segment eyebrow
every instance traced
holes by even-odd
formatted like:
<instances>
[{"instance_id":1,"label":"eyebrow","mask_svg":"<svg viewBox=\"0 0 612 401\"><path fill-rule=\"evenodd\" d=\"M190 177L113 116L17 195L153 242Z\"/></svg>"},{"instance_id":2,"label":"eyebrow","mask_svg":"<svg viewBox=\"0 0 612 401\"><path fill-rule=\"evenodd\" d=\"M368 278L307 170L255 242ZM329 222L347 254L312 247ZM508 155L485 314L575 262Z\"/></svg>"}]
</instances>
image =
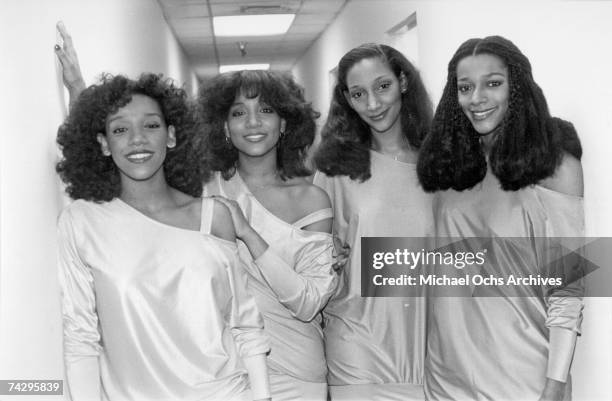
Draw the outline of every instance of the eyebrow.
<instances>
[{"instance_id":1,"label":"eyebrow","mask_svg":"<svg viewBox=\"0 0 612 401\"><path fill-rule=\"evenodd\" d=\"M499 75L505 78L506 76L507 75L501 72L490 72L492 73L485 74L484 77L488 78L497 75ZM460 77L462 78L457 78L458 81L465 81L470 79L467 77Z\"/></svg>"},{"instance_id":2,"label":"eyebrow","mask_svg":"<svg viewBox=\"0 0 612 401\"><path fill-rule=\"evenodd\" d=\"M229 107L230 109L237 106L245 106L245 103L243 102L233 102ZM265 106L274 108L272 105L262 100L263 101L259 101L259 107Z\"/></svg>"},{"instance_id":3,"label":"eyebrow","mask_svg":"<svg viewBox=\"0 0 612 401\"><path fill-rule=\"evenodd\" d=\"M386 75L382 75L377 77L372 81L375 82L382 79L391 79L391 78L387 73ZM348 88L349 90L352 89L359 88L362 86L360 85L354 85Z\"/></svg>"},{"instance_id":4,"label":"eyebrow","mask_svg":"<svg viewBox=\"0 0 612 401\"><path fill-rule=\"evenodd\" d=\"M163 119L162 115L156 112L151 112L153 113L146 113L144 114L146 118L147 117L156 116L163 120ZM121 115L117 115L108 119L107 123L110 123L116 120L118 120L124 118L124 116L120 114Z\"/></svg>"}]
</instances>

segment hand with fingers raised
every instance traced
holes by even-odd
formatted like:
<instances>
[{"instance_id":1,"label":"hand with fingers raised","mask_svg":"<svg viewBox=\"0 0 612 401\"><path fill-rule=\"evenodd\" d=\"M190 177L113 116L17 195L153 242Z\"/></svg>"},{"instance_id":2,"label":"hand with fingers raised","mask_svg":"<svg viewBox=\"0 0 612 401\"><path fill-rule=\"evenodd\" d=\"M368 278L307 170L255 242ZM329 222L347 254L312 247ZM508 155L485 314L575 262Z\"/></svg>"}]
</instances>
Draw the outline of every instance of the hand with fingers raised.
<instances>
[{"instance_id":1,"label":"hand with fingers raised","mask_svg":"<svg viewBox=\"0 0 612 401\"><path fill-rule=\"evenodd\" d=\"M213 196L214 199L224 204L230 211L236 234L237 238L243 239L245 235L249 232L253 230L246 218L242 210L236 201L226 198L222 196Z\"/></svg>"},{"instance_id":2,"label":"hand with fingers raised","mask_svg":"<svg viewBox=\"0 0 612 401\"><path fill-rule=\"evenodd\" d=\"M235 233L237 238L244 242L254 260L259 257L266 251L269 246L267 242L256 232L250 224L239 204L234 200L229 199L222 196L214 195L212 197L226 206L230 212L234 226Z\"/></svg>"},{"instance_id":3,"label":"hand with fingers raised","mask_svg":"<svg viewBox=\"0 0 612 401\"><path fill-rule=\"evenodd\" d=\"M62 69L63 82L69 92L71 106L80 94L86 87L80 68L76 51L73 44L71 36L67 31L62 21L60 21L56 24L56 28L62 39L63 45L56 44L54 47L55 52L60 62Z\"/></svg>"}]
</instances>

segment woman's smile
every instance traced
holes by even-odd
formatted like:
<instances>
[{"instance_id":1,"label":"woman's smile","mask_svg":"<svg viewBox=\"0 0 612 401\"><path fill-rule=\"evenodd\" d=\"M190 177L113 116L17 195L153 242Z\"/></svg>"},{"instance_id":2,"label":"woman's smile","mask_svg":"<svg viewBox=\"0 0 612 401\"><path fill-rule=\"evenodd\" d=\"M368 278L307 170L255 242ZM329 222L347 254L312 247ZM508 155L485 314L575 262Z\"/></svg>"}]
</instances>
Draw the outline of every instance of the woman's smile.
<instances>
[{"instance_id":1,"label":"woman's smile","mask_svg":"<svg viewBox=\"0 0 612 401\"><path fill-rule=\"evenodd\" d=\"M498 108L499 107L493 107L483 110L474 110L470 111L474 120L481 121L486 119L494 113Z\"/></svg>"},{"instance_id":2,"label":"woman's smile","mask_svg":"<svg viewBox=\"0 0 612 401\"><path fill-rule=\"evenodd\" d=\"M265 139L268 135L267 133L251 133L253 134L248 134L243 137L246 140L250 142L255 143L259 142Z\"/></svg>"},{"instance_id":3,"label":"woman's smile","mask_svg":"<svg viewBox=\"0 0 612 401\"><path fill-rule=\"evenodd\" d=\"M143 150L139 150L141 151L134 151L127 154L126 157L130 162L135 163L144 163L151 159L153 157L154 153L153 151Z\"/></svg>"}]
</instances>

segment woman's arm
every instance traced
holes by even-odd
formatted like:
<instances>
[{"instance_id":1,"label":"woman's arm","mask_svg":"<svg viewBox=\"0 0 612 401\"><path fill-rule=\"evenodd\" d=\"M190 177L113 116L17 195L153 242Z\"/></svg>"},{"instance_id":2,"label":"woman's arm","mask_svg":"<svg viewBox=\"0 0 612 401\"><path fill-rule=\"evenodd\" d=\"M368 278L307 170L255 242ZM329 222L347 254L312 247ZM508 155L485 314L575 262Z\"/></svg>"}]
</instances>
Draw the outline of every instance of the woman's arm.
<instances>
[{"instance_id":1,"label":"woman's arm","mask_svg":"<svg viewBox=\"0 0 612 401\"><path fill-rule=\"evenodd\" d=\"M232 318L230 324L231 330L240 356L247 370L254 400L270 399L270 390L266 356L270 349L269 340L263 329L263 320L253 298L247 293L245 271L240 265L241 262L236 250L234 261L228 270L233 298L232 307Z\"/></svg>"},{"instance_id":2,"label":"woman's arm","mask_svg":"<svg viewBox=\"0 0 612 401\"><path fill-rule=\"evenodd\" d=\"M333 244L332 237L323 234L317 239L314 235L312 241L301 249L295 267L289 264L250 226L237 202L224 198L216 197L227 205L231 212L236 230L236 236L245 243L251 255L263 278L277 297L280 303L288 309L293 316L303 321L311 321L325 305L335 290L338 282L337 274L333 269ZM330 219L325 219L324 225L312 224L310 228L321 226L331 230ZM326 205L330 206L326 195Z\"/></svg>"},{"instance_id":3,"label":"woman's arm","mask_svg":"<svg viewBox=\"0 0 612 401\"><path fill-rule=\"evenodd\" d=\"M258 354L242 358L248 373L253 399L256 401L271 400L269 381L269 377L267 367L266 354Z\"/></svg>"},{"instance_id":4,"label":"woman's arm","mask_svg":"<svg viewBox=\"0 0 612 401\"><path fill-rule=\"evenodd\" d=\"M96 357L81 357L83 358L74 359L68 364L66 364L66 376L68 384L68 388L73 401L97 401L101 400L100 376L98 358Z\"/></svg>"},{"instance_id":5,"label":"woman's arm","mask_svg":"<svg viewBox=\"0 0 612 401\"><path fill-rule=\"evenodd\" d=\"M329 299L334 292L338 283L338 275L333 269L333 244L331 236L314 239L300 250L295 266L289 264L270 247L254 261L266 281L277 297L280 303L288 309L293 316L303 321L311 321L327 303Z\"/></svg>"},{"instance_id":6,"label":"woman's arm","mask_svg":"<svg viewBox=\"0 0 612 401\"><path fill-rule=\"evenodd\" d=\"M91 271L81 259L78 252L72 219L69 211L65 211L60 218L58 224L59 251L58 258L58 265L59 281L62 294L62 304L64 343L64 356L68 389L73 401L88 400L100 400L101 395L98 356L101 350L97 314L95 308L95 298Z\"/></svg>"},{"instance_id":7,"label":"woman's arm","mask_svg":"<svg viewBox=\"0 0 612 401\"><path fill-rule=\"evenodd\" d=\"M583 174L581 162L573 156L568 153L565 153L560 164L553 175L541 181L539 185L561 194L582 197L584 190Z\"/></svg>"},{"instance_id":8,"label":"woman's arm","mask_svg":"<svg viewBox=\"0 0 612 401\"><path fill-rule=\"evenodd\" d=\"M583 299L584 288L582 280L579 279L561 288L551 290L547 299L548 308L546 325L549 329L549 343L547 371L547 378L540 400L562 400L566 389L566 383L569 373L579 332L582 319ZM580 237L584 235L584 218L582 209L583 181L582 167L580 161L569 154L565 154L561 163L553 176L542 181L540 185L555 192L551 196L560 197L556 204L548 206L549 216L555 237ZM573 266L564 267L557 266L554 270L565 271ZM562 261L567 258L558 258ZM565 202L561 206L560 201Z\"/></svg>"},{"instance_id":9,"label":"woman's arm","mask_svg":"<svg viewBox=\"0 0 612 401\"><path fill-rule=\"evenodd\" d=\"M54 48L61 65L62 69L63 82L69 93L70 102L70 107L86 87L86 85L83 79L78 60L77 54L70 35L67 31L62 21L60 21L55 25L62 39L62 46L56 44Z\"/></svg>"},{"instance_id":10,"label":"woman's arm","mask_svg":"<svg viewBox=\"0 0 612 401\"><path fill-rule=\"evenodd\" d=\"M270 400L269 378L267 367L266 356L270 349L268 338L263 330L263 320L253 298L247 293L246 284L245 270L241 265L241 261L236 250L232 261L227 271L232 295L232 309L230 327L240 356L247 370L254 400ZM231 221L233 217L226 202L218 197L216 199L211 230L213 234L228 240L235 240L236 236L234 232L235 228ZM221 231L225 231L222 235L218 235Z\"/></svg>"},{"instance_id":11,"label":"woman's arm","mask_svg":"<svg viewBox=\"0 0 612 401\"><path fill-rule=\"evenodd\" d=\"M231 213L231 218L235 231L236 237L246 244L253 259L255 259L262 255L269 247L268 243L257 233L249 223L237 202L234 200L220 196L214 195L214 199L223 203Z\"/></svg>"}]
</instances>

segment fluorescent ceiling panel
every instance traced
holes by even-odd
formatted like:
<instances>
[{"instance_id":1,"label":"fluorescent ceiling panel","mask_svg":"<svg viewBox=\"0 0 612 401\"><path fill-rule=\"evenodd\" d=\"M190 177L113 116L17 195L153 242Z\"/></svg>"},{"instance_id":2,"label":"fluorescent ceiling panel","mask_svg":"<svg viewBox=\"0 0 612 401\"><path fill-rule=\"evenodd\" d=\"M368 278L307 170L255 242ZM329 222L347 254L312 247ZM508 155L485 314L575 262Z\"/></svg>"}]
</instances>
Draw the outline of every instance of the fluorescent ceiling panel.
<instances>
[{"instance_id":1,"label":"fluorescent ceiling panel","mask_svg":"<svg viewBox=\"0 0 612 401\"><path fill-rule=\"evenodd\" d=\"M263 15L248 15L226 16L213 17L214 32L216 36L264 36L285 34L295 18L295 14L267 14Z\"/></svg>"},{"instance_id":2,"label":"fluorescent ceiling panel","mask_svg":"<svg viewBox=\"0 0 612 401\"><path fill-rule=\"evenodd\" d=\"M219 72L222 73L233 71L250 70L268 70L270 66L270 64L239 64L235 65L221 65L219 68Z\"/></svg>"}]
</instances>

